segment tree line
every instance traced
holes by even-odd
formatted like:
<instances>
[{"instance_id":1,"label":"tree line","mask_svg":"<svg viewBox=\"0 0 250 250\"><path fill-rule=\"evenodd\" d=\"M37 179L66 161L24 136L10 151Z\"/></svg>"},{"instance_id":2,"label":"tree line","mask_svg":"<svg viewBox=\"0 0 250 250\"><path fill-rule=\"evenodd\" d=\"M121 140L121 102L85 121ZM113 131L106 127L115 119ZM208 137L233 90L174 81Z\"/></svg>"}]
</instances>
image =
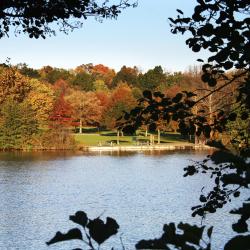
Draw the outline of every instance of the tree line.
<instances>
[{"instance_id":1,"label":"tree line","mask_svg":"<svg viewBox=\"0 0 250 250\"><path fill-rule=\"evenodd\" d=\"M17 149L38 148L42 149L55 148L73 148L75 139L70 135L72 131L82 133L84 126L113 130L116 129L118 119L135 107L143 96L143 92L149 90L156 93L163 93L173 98L180 92L192 90L196 92L195 100L210 91L213 87L207 88L201 79L202 73L200 67L191 66L187 72L165 72L160 65L143 73L136 67L123 66L118 72L104 65L84 64L70 70L46 66L35 70L24 63L15 65L1 64L0 69L0 85L1 91L0 100L1 106L0 110L1 114L0 127L1 131L0 144L1 149ZM227 106L233 99L232 85L230 88L214 94L205 99L191 111L195 113L202 112L210 115L211 118L221 104ZM170 121L162 117L157 122L157 131L179 131L177 120L173 117ZM147 131L152 128L145 123L140 128Z\"/></svg>"}]
</instances>

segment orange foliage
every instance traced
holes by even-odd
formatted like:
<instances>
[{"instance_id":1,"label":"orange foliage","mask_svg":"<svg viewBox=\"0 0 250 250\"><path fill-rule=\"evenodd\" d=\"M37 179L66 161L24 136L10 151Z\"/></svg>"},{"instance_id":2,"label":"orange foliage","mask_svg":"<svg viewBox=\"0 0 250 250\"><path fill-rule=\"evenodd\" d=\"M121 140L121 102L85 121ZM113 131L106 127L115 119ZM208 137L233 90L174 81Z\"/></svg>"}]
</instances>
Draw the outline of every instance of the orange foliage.
<instances>
[{"instance_id":1,"label":"orange foliage","mask_svg":"<svg viewBox=\"0 0 250 250\"><path fill-rule=\"evenodd\" d=\"M100 105L103 107L106 107L109 103L110 99L110 95L105 91L98 91L97 93L96 91L96 96L99 100L100 101Z\"/></svg>"},{"instance_id":2,"label":"orange foliage","mask_svg":"<svg viewBox=\"0 0 250 250\"><path fill-rule=\"evenodd\" d=\"M114 90L111 96L111 104L113 103L120 102L118 101L126 103L128 106L132 106L136 105L136 101L134 97L133 98L132 90L128 85L123 83L123 84L118 85Z\"/></svg>"},{"instance_id":3,"label":"orange foliage","mask_svg":"<svg viewBox=\"0 0 250 250\"><path fill-rule=\"evenodd\" d=\"M170 87L164 91L164 94L168 97L169 97L173 98L176 94L181 92L182 90L182 88L181 87L177 85L174 85Z\"/></svg>"},{"instance_id":4,"label":"orange foliage","mask_svg":"<svg viewBox=\"0 0 250 250\"><path fill-rule=\"evenodd\" d=\"M66 92L69 87L67 82L65 80L59 79L61 80L57 80L54 85L53 85L56 92L57 93L60 95L60 94L65 95Z\"/></svg>"}]
</instances>

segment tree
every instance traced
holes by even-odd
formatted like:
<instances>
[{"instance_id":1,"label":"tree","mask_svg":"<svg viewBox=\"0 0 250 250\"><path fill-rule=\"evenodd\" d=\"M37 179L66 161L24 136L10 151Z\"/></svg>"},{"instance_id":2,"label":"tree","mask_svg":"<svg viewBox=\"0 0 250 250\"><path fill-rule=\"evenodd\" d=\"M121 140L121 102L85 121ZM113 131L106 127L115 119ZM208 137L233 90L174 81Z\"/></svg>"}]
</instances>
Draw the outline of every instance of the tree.
<instances>
[{"instance_id":1,"label":"tree","mask_svg":"<svg viewBox=\"0 0 250 250\"><path fill-rule=\"evenodd\" d=\"M40 80L53 84L57 81L60 80L70 81L73 77L69 71L64 69L56 68L54 68L50 66L44 66L39 70L40 76Z\"/></svg>"},{"instance_id":2,"label":"tree","mask_svg":"<svg viewBox=\"0 0 250 250\"><path fill-rule=\"evenodd\" d=\"M76 87L77 87L81 90L86 91L93 91L94 89L94 78L91 74L84 71L85 72L81 72L77 73L71 81L71 84Z\"/></svg>"},{"instance_id":3,"label":"tree","mask_svg":"<svg viewBox=\"0 0 250 250\"><path fill-rule=\"evenodd\" d=\"M50 123L50 127L53 129L58 129L62 128L63 129L67 128L71 125L72 119L72 108L68 102L66 100L65 102L64 93L60 93L56 100L55 100L53 108L51 113L49 117Z\"/></svg>"},{"instance_id":4,"label":"tree","mask_svg":"<svg viewBox=\"0 0 250 250\"><path fill-rule=\"evenodd\" d=\"M30 90L30 88L29 83L28 85L29 80L28 78L20 74L14 67L9 66L5 67L1 67L0 70L0 105L8 99L12 99L14 101L21 102L25 99L28 94Z\"/></svg>"},{"instance_id":5,"label":"tree","mask_svg":"<svg viewBox=\"0 0 250 250\"><path fill-rule=\"evenodd\" d=\"M62 150L67 149L72 149L73 146L74 148L74 140L70 133L70 131L73 119L72 116L72 108L70 104L65 100L65 93L64 91L60 91L55 101L51 112L49 116L49 130L45 132L41 138L42 144L45 148L62 149Z\"/></svg>"},{"instance_id":6,"label":"tree","mask_svg":"<svg viewBox=\"0 0 250 250\"><path fill-rule=\"evenodd\" d=\"M101 19L108 18L112 19L117 17L121 10L130 6L135 7L136 3L131 3L127 0L118 1L118 4L108 4L108 1L99 2L94 0L78 0L74 1L62 0L9 0L2 0L0 7L0 38L4 36L8 36L13 29L16 34L23 33L29 35L30 38L40 38L38 37L46 38L46 36L55 35L55 26L52 24L57 24L59 31L62 31L66 33L82 26L84 20L91 16Z\"/></svg>"},{"instance_id":7,"label":"tree","mask_svg":"<svg viewBox=\"0 0 250 250\"><path fill-rule=\"evenodd\" d=\"M176 72L170 73L166 72L166 78L168 86L172 86L178 83L182 78L182 73L180 72Z\"/></svg>"},{"instance_id":8,"label":"tree","mask_svg":"<svg viewBox=\"0 0 250 250\"><path fill-rule=\"evenodd\" d=\"M35 113L34 111L27 102L19 103L10 99L3 104L1 111L2 117L3 117L0 126L0 148L5 150L22 149L27 149L31 144L32 137L37 134L38 130L38 123L35 117Z\"/></svg>"},{"instance_id":9,"label":"tree","mask_svg":"<svg viewBox=\"0 0 250 250\"><path fill-rule=\"evenodd\" d=\"M97 82L99 80L105 81L104 82L107 87L111 87L111 86L113 79L115 76L116 75L114 70L107 67L101 64L97 64L99 65L94 65L91 70L92 75L93 75Z\"/></svg>"},{"instance_id":10,"label":"tree","mask_svg":"<svg viewBox=\"0 0 250 250\"><path fill-rule=\"evenodd\" d=\"M17 68L22 75L27 76L33 78L39 78L40 76L39 71L35 69L28 67L29 66L25 63L20 63L16 65Z\"/></svg>"},{"instance_id":11,"label":"tree","mask_svg":"<svg viewBox=\"0 0 250 250\"><path fill-rule=\"evenodd\" d=\"M35 112L35 116L40 126L44 126L48 124L48 119L53 107L55 101L56 95L55 91L51 85L44 83L39 82L41 81L34 79L29 80L29 82L31 88L30 91L27 96L27 101Z\"/></svg>"},{"instance_id":12,"label":"tree","mask_svg":"<svg viewBox=\"0 0 250 250\"><path fill-rule=\"evenodd\" d=\"M138 85L138 75L139 71L135 66L134 68L123 66L120 70L115 76L113 79L112 83L112 87L116 87L119 83L126 83L134 87Z\"/></svg>"},{"instance_id":13,"label":"tree","mask_svg":"<svg viewBox=\"0 0 250 250\"><path fill-rule=\"evenodd\" d=\"M136 105L136 101L134 97L133 96L132 90L128 85L123 83L119 85L115 88L111 94L109 101L103 114L104 121L104 125L108 128L110 129L114 129L116 124L116 119L117 119L121 116L122 116L124 111L129 111L130 109Z\"/></svg>"},{"instance_id":14,"label":"tree","mask_svg":"<svg viewBox=\"0 0 250 250\"><path fill-rule=\"evenodd\" d=\"M139 81L140 87L142 90L151 90L153 91L160 87L163 88L161 87L167 86L167 79L165 74L161 66L157 66L153 69L148 70L145 74L141 74L139 77Z\"/></svg>"},{"instance_id":15,"label":"tree","mask_svg":"<svg viewBox=\"0 0 250 250\"><path fill-rule=\"evenodd\" d=\"M89 125L94 126L100 123L101 116L102 112L102 108L100 100L96 97L95 93L91 92L87 92L75 91L72 90L70 94L66 97L66 99L70 104L72 108L72 114L74 118L74 119L79 120L80 125L79 128L79 133L82 133L82 126L85 125Z\"/></svg>"}]
</instances>

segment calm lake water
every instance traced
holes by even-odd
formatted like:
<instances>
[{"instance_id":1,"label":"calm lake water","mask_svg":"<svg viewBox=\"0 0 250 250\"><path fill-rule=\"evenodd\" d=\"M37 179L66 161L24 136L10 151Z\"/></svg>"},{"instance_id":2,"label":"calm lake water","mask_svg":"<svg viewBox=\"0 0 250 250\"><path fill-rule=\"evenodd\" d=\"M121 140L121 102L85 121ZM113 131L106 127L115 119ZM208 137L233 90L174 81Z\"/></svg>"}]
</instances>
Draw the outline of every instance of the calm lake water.
<instances>
[{"instance_id":1,"label":"calm lake water","mask_svg":"<svg viewBox=\"0 0 250 250\"><path fill-rule=\"evenodd\" d=\"M178 152L164 152L151 154L135 153L121 155L97 154L73 155L62 153L0 153L0 249L42 250L47 249L70 249L81 247L81 242L60 243L47 247L44 243L52 238L58 230L65 232L77 225L68 220L68 216L79 210L84 210L90 218L94 218L102 214L102 218L109 216L115 218L120 225L119 234L109 239L102 249L110 249L110 245L117 249L122 249L120 242L120 235L127 249L133 249L138 240L155 238L161 235L163 224L173 222L186 222L200 224L202 220L198 217L192 218L190 208L198 203L199 195L203 186L207 188L211 187L211 181L206 175L198 175L193 177L183 178L183 168L193 160L201 160L208 152L182 151ZM237 220L237 216L228 216L227 210L231 207L227 206L224 210L208 216L203 223L214 226L213 249L222 249L226 241L232 236L231 223ZM236 200L234 207L239 204Z\"/></svg>"}]
</instances>

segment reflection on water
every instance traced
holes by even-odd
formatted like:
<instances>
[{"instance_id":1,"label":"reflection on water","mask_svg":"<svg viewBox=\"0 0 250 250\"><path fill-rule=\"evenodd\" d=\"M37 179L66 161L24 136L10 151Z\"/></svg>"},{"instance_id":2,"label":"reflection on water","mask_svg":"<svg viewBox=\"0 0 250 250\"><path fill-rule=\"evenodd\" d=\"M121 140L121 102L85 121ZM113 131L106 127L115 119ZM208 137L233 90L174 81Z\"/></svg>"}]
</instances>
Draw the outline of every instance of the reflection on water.
<instances>
[{"instance_id":1,"label":"reflection on water","mask_svg":"<svg viewBox=\"0 0 250 250\"><path fill-rule=\"evenodd\" d=\"M141 153L128 152L124 153L115 152L90 154L64 152L0 153L0 249L71 249L80 247L79 242L61 243L47 248L45 242L53 236L56 231L61 230L65 232L74 226L68 219L69 214L73 214L78 210L83 210L87 212L90 218L104 213L104 217L109 216L116 218L121 228L123 241L127 249L132 249L136 242L143 238L152 238L160 235L164 223L181 221L201 224L200 218L192 218L190 208L198 203L198 198L203 185L208 189L211 183L207 176L198 175L191 178L183 178L183 168L189 163L189 159L198 160L212 152L196 151L180 151L176 152L170 151L165 152L161 151L155 152L150 151ZM226 211L222 210L217 213L208 217L204 222L215 225L215 235L213 239L215 249L222 249L222 245L232 234L230 226L234 218L228 219ZM104 249L110 249L111 244L121 250L120 237L114 237Z\"/></svg>"}]
</instances>

